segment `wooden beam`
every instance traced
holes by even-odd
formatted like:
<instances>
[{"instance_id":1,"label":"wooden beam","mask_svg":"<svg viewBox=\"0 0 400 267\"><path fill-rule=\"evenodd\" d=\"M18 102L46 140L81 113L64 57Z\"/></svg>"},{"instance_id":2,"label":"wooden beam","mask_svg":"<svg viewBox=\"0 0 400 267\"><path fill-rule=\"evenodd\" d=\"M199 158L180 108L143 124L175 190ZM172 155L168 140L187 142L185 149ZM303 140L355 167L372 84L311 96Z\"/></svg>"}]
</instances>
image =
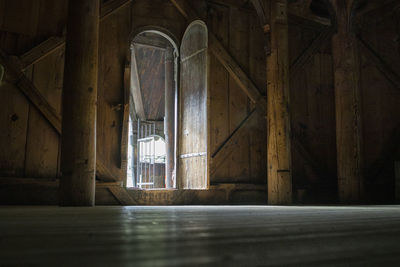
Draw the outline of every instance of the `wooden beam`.
<instances>
[{"instance_id":1,"label":"wooden beam","mask_svg":"<svg viewBox=\"0 0 400 267\"><path fill-rule=\"evenodd\" d=\"M65 62L65 67L63 83L62 112L61 165L61 176L59 192L60 206L93 206L95 202L96 158L96 125L97 103L98 73L99 27L99 20L100 0L93 0L79 1L69 1L68 10Z\"/></svg>"},{"instance_id":2,"label":"wooden beam","mask_svg":"<svg viewBox=\"0 0 400 267\"><path fill-rule=\"evenodd\" d=\"M184 0L170 0L172 3L178 10L189 22L194 20L199 19L199 17L196 11L189 5L188 1Z\"/></svg>"},{"instance_id":3,"label":"wooden beam","mask_svg":"<svg viewBox=\"0 0 400 267\"><path fill-rule=\"evenodd\" d=\"M336 12L337 18L337 31L332 38L332 49L334 72L336 124L337 164L339 201L343 203L350 204L362 203L365 196L365 189L363 172L362 131L362 108L359 59L359 48L356 35L352 31L350 15L351 5L352 1L336 0L331 2Z\"/></svg>"},{"instance_id":4,"label":"wooden beam","mask_svg":"<svg viewBox=\"0 0 400 267\"><path fill-rule=\"evenodd\" d=\"M369 43L364 40L359 36L358 35L358 39L361 46L363 50L368 56L368 57L377 68L387 79L396 89L400 89L400 75L395 72L382 58L372 47Z\"/></svg>"},{"instance_id":5,"label":"wooden beam","mask_svg":"<svg viewBox=\"0 0 400 267\"><path fill-rule=\"evenodd\" d=\"M294 147L311 167L313 171L318 177L321 181L325 181L327 177L333 177L331 176L333 175L328 172L328 168L321 163L302 143L295 137L293 137L293 143Z\"/></svg>"},{"instance_id":6,"label":"wooden beam","mask_svg":"<svg viewBox=\"0 0 400 267\"><path fill-rule=\"evenodd\" d=\"M303 69L304 65L311 59L311 57L317 53L323 44L329 40L330 41L332 36L335 30L331 27L327 27L329 28L324 29L312 42L290 66L290 75L296 75L299 71Z\"/></svg>"},{"instance_id":7,"label":"wooden beam","mask_svg":"<svg viewBox=\"0 0 400 267\"><path fill-rule=\"evenodd\" d=\"M251 0L251 2L254 8L255 9L259 19L260 23L263 28L268 24L267 15L262 4L260 0Z\"/></svg>"},{"instance_id":8,"label":"wooden beam","mask_svg":"<svg viewBox=\"0 0 400 267\"><path fill-rule=\"evenodd\" d=\"M265 114L266 108L266 101L249 77L242 69L212 32L209 32L209 48L210 50L233 77L240 87L247 95L253 103L255 103L257 108L261 113ZM186 0L170 0L185 18L190 21L193 20L200 18Z\"/></svg>"},{"instance_id":9,"label":"wooden beam","mask_svg":"<svg viewBox=\"0 0 400 267\"><path fill-rule=\"evenodd\" d=\"M107 187L109 191L115 198L119 203L120 204L125 206L132 205L137 205L136 201L134 201L134 200L129 193L128 193L126 188L119 186L109 186Z\"/></svg>"},{"instance_id":10,"label":"wooden beam","mask_svg":"<svg viewBox=\"0 0 400 267\"><path fill-rule=\"evenodd\" d=\"M325 28L332 27L330 24L322 24L317 22L313 20L307 19L306 17L297 15L298 14L290 13L288 14L289 24L294 24L299 25L305 28L307 28L315 31L316 30L320 30Z\"/></svg>"},{"instance_id":11,"label":"wooden beam","mask_svg":"<svg viewBox=\"0 0 400 267\"><path fill-rule=\"evenodd\" d=\"M46 57L55 51L59 49L65 48L65 37L52 36L45 41L41 43L37 46L33 48L19 57L21 64L22 71ZM124 7L128 4L132 2L132 0L111 0L101 5L100 20L101 22L107 18L112 14Z\"/></svg>"},{"instance_id":12,"label":"wooden beam","mask_svg":"<svg viewBox=\"0 0 400 267\"><path fill-rule=\"evenodd\" d=\"M233 58L217 39L212 33L209 34L210 50L220 62L232 76L233 78L254 104L262 104L257 106L261 108L261 112L265 115L266 107L266 101L254 84Z\"/></svg>"},{"instance_id":13,"label":"wooden beam","mask_svg":"<svg viewBox=\"0 0 400 267\"><path fill-rule=\"evenodd\" d=\"M242 135L248 131L246 128L257 115L257 111L253 110L247 116L240 124L232 133L219 147L211 156L211 174L215 173L221 165L228 157L237 147L237 144L240 142Z\"/></svg>"},{"instance_id":14,"label":"wooden beam","mask_svg":"<svg viewBox=\"0 0 400 267\"><path fill-rule=\"evenodd\" d=\"M22 71L16 59L12 60L5 52L5 51L0 48L0 61L5 67L7 75L14 81L16 85L28 99L43 115L45 119L49 121L51 126L59 133L61 132L61 119L59 115L53 107L48 103L46 99Z\"/></svg>"},{"instance_id":15,"label":"wooden beam","mask_svg":"<svg viewBox=\"0 0 400 267\"><path fill-rule=\"evenodd\" d=\"M318 15L313 14L309 7L310 7L312 1L310 0L301 0L299 1L292 1L292 3L288 4L288 13L290 16L294 16L318 25L331 26L331 21L329 18L325 18L317 16Z\"/></svg>"},{"instance_id":16,"label":"wooden beam","mask_svg":"<svg viewBox=\"0 0 400 267\"><path fill-rule=\"evenodd\" d=\"M107 182L110 182L119 180L108 168L104 163L104 161L98 157L96 159L96 175L99 180Z\"/></svg>"},{"instance_id":17,"label":"wooden beam","mask_svg":"<svg viewBox=\"0 0 400 267\"><path fill-rule=\"evenodd\" d=\"M24 94L33 106L35 106L42 115L50 124L59 135L61 135L61 123L62 119L61 117L50 104L47 100L35 86L22 71L19 64L17 59L9 56L0 48L0 61L4 66L9 77L15 84L20 91ZM97 174L99 177L99 179L106 180L117 180L117 178L106 168L99 158L96 163L97 167Z\"/></svg>"},{"instance_id":18,"label":"wooden beam","mask_svg":"<svg viewBox=\"0 0 400 267\"><path fill-rule=\"evenodd\" d=\"M249 6L248 5L249 0L208 0L213 3L214 3L228 7L240 8L246 10L251 10L251 7Z\"/></svg>"},{"instance_id":19,"label":"wooden beam","mask_svg":"<svg viewBox=\"0 0 400 267\"><path fill-rule=\"evenodd\" d=\"M174 184L175 156L175 97L176 91L175 74L175 62L174 51L172 47L168 47L165 54L164 67L165 76L164 101L164 106L165 110L164 115L164 123L165 145L166 150L165 169L165 188L174 188Z\"/></svg>"},{"instance_id":20,"label":"wooden beam","mask_svg":"<svg viewBox=\"0 0 400 267\"><path fill-rule=\"evenodd\" d=\"M136 58L135 45L134 45L130 48L132 49L131 56L131 70L130 91L133 97L136 114L136 115L140 120L144 121L146 120L146 116L144 108L142 94L141 90L140 79L137 62Z\"/></svg>"},{"instance_id":21,"label":"wooden beam","mask_svg":"<svg viewBox=\"0 0 400 267\"><path fill-rule=\"evenodd\" d=\"M120 150L121 151L120 158L120 166L122 179L126 186L127 180L128 155L129 137L129 120L130 108L129 104L130 92L130 73L131 71L130 62L126 62L124 70L124 99L122 119L121 141Z\"/></svg>"},{"instance_id":22,"label":"wooden beam","mask_svg":"<svg viewBox=\"0 0 400 267\"><path fill-rule=\"evenodd\" d=\"M399 0L381 0L377 1L366 1L366 5L361 9L356 12L355 16L358 18L365 16L372 16L377 13L379 13L382 9L386 9L388 8L392 10L395 10L400 4Z\"/></svg>"},{"instance_id":23,"label":"wooden beam","mask_svg":"<svg viewBox=\"0 0 400 267\"><path fill-rule=\"evenodd\" d=\"M399 159L394 162L395 176L395 200L397 204L400 204L400 159Z\"/></svg>"},{"instance_id":24,"label":"wooden beam","mask_svg":"<svg viewBox=\"0 0 400 267\"><path fill-rule=\"evenodd\" d=\"M271 53L267 58L267 85L268 105L267 114L268 118L267 141L267 157L266 161L268 173L268 204L291 204L293 199L292 176L291 149L290 107L289 86L289 58L288 35L287 0L266 0L271 2L270 18L271 30Z\"/></svg>"},{"instance_id":25,"label":"wooden beam","mask_svg":"<svg viewBox=\"0 0 400 267\"><path fill-rule=\"evenodd\" d=\"M24 54L19 57L21 64L21 66L22 70L26 70L29 67L36 63L50 54L60 48L64 48L65 46L65 37L50 37L50 38L40 44Z\"/></svg>"},{"instance_id":26,"label":"wooden beam","mask_svg":"<svg viewBox=\"0 0 400 267\"><path fill-rule=\"evenodd\" d=\"M132 0L110 0L101 5L100 14L100 21L102 21L104 20L114 13L132 2Z\"/></svg>"}]
</instances>

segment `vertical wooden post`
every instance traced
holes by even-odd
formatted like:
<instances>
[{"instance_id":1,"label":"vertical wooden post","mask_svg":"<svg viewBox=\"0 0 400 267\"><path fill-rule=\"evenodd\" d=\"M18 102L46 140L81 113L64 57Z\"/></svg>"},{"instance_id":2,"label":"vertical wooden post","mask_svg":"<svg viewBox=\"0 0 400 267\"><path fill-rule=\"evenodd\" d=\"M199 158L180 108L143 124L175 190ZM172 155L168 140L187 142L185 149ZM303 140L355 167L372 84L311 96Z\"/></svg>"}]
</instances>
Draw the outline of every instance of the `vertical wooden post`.
<instances>
[{"instance_id":1,"label":"vertical wooden post","mask_svg":"<svg viewBox=\"0 0 400 267\"><path fill-rule=\"evenodd\" d=\"M267 142L268 186L268 200L269 204L288 204L292 203L292 177L291 154L291 140L289 94L289 72L288 49L288 31L287 0L270 0L270 35L271 39L270 50L271 52L267 59L267 100L268 132Z\"/></svg>"},{"instance_id":2,"label":"vertical wooden post","mask_svg":"<svg viewBox=\"0 0 400 267\"><path fill-rule=\"evenodd\" d=\"M396 160L394 164L395 172L395 200L397 204L400 204L400 160Z\"/></svg>"},{"instance_id":3,"label":"vertical wooden post","mask_svg":"<svg viewBox=\"0 0 400 267\"><path fill-rule=\"evenodd\" d=\"M96 138L96 115L98 60L99 16L99 0L69 0L67 30L64 84L63 92L62 131L61 165L62 175L60 186L60 205L67 206L93 206L95 197Z\"/></svg>"},{"instance_id":4,"label":"vertical wooden post","mask_svg":"<svg viewBox=\"0 0 400 267\"><path fill-rule=\"evenodd\" d=\"M358 43L355 33L352 30L351 19L352 1L346 0L333 0L332 4L336 12L337 20L337 32L332 39L332 47L334 66L336 119L337 160L338 182L338 189L339 201L343 203L361 203L364 193L362 173L362 138L361 101L359 80L360 80Z\"/></svg>"},{"instance_id":5,"label":"vertical wooden post","mask_svg":"<svg viewBox=\"0 0 400 267\"><path fill-rule=\"evenodd\" d=\"M175 127L175 78L174 80L175 75L174 52L172 47L168 47L165 54L165 116L164 129L166 145L166 188L174 188L174 182L173 175L175 163L175 134L174 136Z\"/></svg>"}]
</instances>

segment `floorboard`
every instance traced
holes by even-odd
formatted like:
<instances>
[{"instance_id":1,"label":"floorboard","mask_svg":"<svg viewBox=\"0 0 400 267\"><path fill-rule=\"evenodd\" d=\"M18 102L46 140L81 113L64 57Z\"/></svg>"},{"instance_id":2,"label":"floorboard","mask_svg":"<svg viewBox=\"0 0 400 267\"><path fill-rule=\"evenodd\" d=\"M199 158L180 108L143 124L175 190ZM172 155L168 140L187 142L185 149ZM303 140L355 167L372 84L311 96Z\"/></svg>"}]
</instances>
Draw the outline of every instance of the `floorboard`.
<instances>
[{"instance_id":1,"label":"floorboard","mask_svg":"<svg viewBox=\"0 0 400 267\"><path fill-rule=\"evenodd\" d=\"M106 207L84 208L36 207L0 207L0 266L200 266L325 266L397 266L400 261L400 206L323 207L223 206L182 206L180 207Z\"/></svg>"}]
</instances>

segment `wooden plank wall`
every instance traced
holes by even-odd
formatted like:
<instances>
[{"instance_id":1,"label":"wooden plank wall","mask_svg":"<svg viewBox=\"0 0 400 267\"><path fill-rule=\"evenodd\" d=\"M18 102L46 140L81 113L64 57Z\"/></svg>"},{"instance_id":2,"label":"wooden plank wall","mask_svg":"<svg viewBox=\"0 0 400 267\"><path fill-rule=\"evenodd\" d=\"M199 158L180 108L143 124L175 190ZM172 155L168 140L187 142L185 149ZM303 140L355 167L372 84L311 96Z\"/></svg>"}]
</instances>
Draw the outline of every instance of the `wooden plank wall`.
<instances>
[{"instance_id":1,"label":"wooden plank wall","mask_svg":"<svg viewBox=\"0 0 400 267\"><path fill-rule=\"evenodd\" d=\"M366 170L367 184L367 189L372 201L380 203L387 203L393 201L394 193L394 164L396 149L398 149L400 144L400 87L387 78L386 74L375 61L372 52L378 57L396 74L399 80L400 74L400 8L397 3L397 9L390 5L383 9L364 15L361 21L362 29L360 38L366 45L370 47L370 52L362 45L360 50L361 56L361 80L362 86L364 137L364 158Z\"/></svg>"},{"instance_id":2,"label":"wooden plank wall","mask_svg":"<svg viewBox=\"0 0 400 267\"><path fill-rule=\"evenodd\" d=\"M120 105L124 103L124 70L126 61L130 59L129 48L129 35L131 31L131 24L132 16L129 4L126 8L122 8L110 15L100 23L99 50L99 76L97 124L97 156L107 167L114 177L121 179L124 175L120 169L121 163L121 136L123 117L123 109Z\"/></svg>"},{"instance_id":3,"label":"wooden plank wall","mask_svg":"<svg viewBox=\"0 0 400 267\"><path fill-rule=\"evenodd\" d=\"M0 134L0 177L24 177L57 178L59 170L59 136L38 111L14 85L5 83L0 89L0 104L1 108L0 119L0 126L2 130ZM65 26L67 1L62 0L58 1L44 0L35 1L19 0L15 1L7 0L0 0L0 47L11 55L21 55L51 36L56 35L62 35ZM63 77L64 54L63 50L57 50L41 61L28 68L25 73L45 98L60 115L61 109L61 97Z\"/></svg>"},{"instance_id":4,"label":"wooden plank wall","mask_svg":"<svg viewBox=\"0 0 400 267\"><path fill-rule=\"evenodd\" d=\"M329 40L312 55L299 72L291 75L290 89L291 95L293 142L300 142L308 152L308 157L293 144L293 168L294 190L297 201L334 201L336 192L335 114L331 49ZM132 38L131 32L150 25L166 28L180 41L188 23L169 0L136 0L101 21L98 114L98 156L114 176L121 177L121 138L123 110L117 107L124 102L123 85L124 66L129 55L129 43ZM364 155L367 183L371 200L377 202L388 202L394 199L394 169L392 147L398 145L398 131L400 123L400 90L392 76L386 75L365 45L360 48L364 138ZM59 178L59 136L15 85L5 82L0 88L0 177ZM202 4L198 1L191 1L199 14L205 16L208 26L264 95L266 78L265 67L264 36L254 9L228 5L219 0ZM21 55L52 36L62 36L65 30L67 0L0 0L0 48L11 55ZM211 116L210 149L211 154L216 152L253 108L249 100L219 61L211 53L210 58L210 111ZM211 171L211 184L230 183L243 183L266 184L266 120L258 113L243 133L235 149L217 169ZM362 21L362 29L360 37L380 60L398 76L400 75L399 10L390 7L377 13L364 14ZM55 110L60 112L63 71L63 50L59 49L27 69L26 74ZM324 28L296 20L291 20L289 30L290 60L291 64L302 54ZM320 166L321 174L314 168L310 158Z\"/></svg>"},{"instance_id":5,"label":"wooden plank wall","mask_svg":"<svg viewBox=\"0 0 400 267\"><path fill-rule=\"evenodd\" d=\"M208 6L207 25L220 41L260 90L261 94L266 95L266 79L265 58L263 34L256 14L253 9L241 8L211 2ZM210 125L210 151L213 156L223 144L254 108L247 96L228 72L211 53L210 64ZM211 169L211 184L226 183L243 183L266 184L266 165L265 161L266 155L266 120L262 115L258 114L248 125L237 144L237 148L215 169Z\"/></svg>"},{"instance_id":6,"label":"wooden plank wall","mask_svg":"<svg viewBox=\"0 0 400 267\"><path fill-rule=\"evenodd\" d=\"M292 132L293 136L292 149L293 179L293 191L295 200L299 202L306 202L311 200L324 201L330 201L335 198L336 190L336 146L335 123L335 108L332 57L330 43L330 37L315 53L310 56L302 68L298 72L290 74L290 98L292 111L291 116ZM289 22L289 58L291 66L303 54L313 41L325 28L317 25L294 20L290 17ZM306 159L298 147L297 142L301 144L322 169L323 177L317 172L310 161Z\"/></svg>"},{"instance_id":7,"label":"wooden plank wall","mask_svg":"<svg viewBox=\"0 0 400 267\"><path fill-rule=\"evenodd\" d=\"M123 79L125 63L129 55L131 32L147 25L163 27L168 29L180 39L185 28L186 22L173 5L169 1L157 0L152 1L138 0L133 4L126 5L101 21L100 28L98 108L97 121L97 157L102 161L110 176L120 179L125 176L121 171L121 136L123 116L123 110L120 105L124 103L124 86ZM16 86L4 82L0 91L0 154L0 177L59 178L59 160L60 156L59 141L59 136L39 112L20 91ZM53 1L45 0L32 1L28 0L0 0L0 47L10 55L20 56L50 37L55 36L62 36L65 31L67 4L66 0ZM58 49L26 70L26 74L54 109L60 114L63 77L64 53L63 49Z\"/></svg>"}]
</instances>

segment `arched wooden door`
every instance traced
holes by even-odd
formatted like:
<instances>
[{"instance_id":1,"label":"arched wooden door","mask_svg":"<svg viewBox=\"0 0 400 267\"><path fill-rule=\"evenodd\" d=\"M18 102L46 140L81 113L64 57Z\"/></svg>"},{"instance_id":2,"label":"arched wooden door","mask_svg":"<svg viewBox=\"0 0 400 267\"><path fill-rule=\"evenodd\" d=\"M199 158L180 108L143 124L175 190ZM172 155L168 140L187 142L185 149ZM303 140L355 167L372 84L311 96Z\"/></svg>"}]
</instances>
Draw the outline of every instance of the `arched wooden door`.
<instances>
[{"instance_id":1,"label":"arched wooden door","mask_svg":"<svg viewBox=\"0 0 400 267\"><path fill-rule=\"evenodd\" d=\"M179 188L188 189L203 189L207 188L209 184L208 171L208 116L207 112L208 100L208 32L205 23L201 21L194 21L188 27L184 35L181 45L181 67L179 98L179 125L178 174Z\"/></svg>"}]
</instances>

